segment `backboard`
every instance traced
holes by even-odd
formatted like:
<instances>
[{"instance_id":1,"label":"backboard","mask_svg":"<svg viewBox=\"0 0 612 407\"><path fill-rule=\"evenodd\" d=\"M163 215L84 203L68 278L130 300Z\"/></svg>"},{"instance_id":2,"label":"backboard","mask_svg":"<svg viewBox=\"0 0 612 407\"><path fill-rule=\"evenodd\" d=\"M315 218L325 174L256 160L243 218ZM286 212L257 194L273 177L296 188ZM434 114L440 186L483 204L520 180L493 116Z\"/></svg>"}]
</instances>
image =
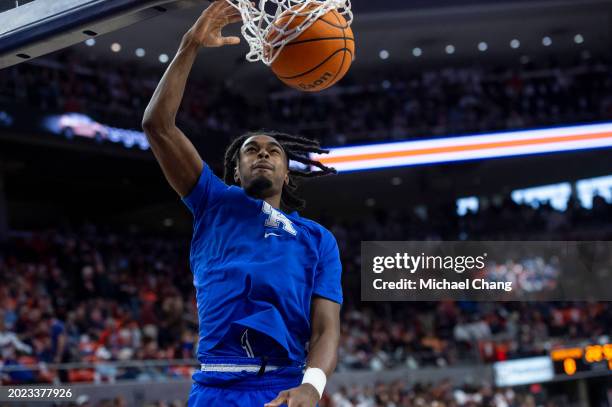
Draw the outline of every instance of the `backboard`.
<instances>
[{"instance_id":1,"label":"backboard","mask_svg":"<svg viewBox=\"0 0 612 407\"><path fill-rule=\"evenodd\" d=\"M198 4L202 5L202 0L0 0L0 69L76 44L90 38L113 31L143 20L155 17L173 9L190 7Z\"/></svg>"}]
</instances>

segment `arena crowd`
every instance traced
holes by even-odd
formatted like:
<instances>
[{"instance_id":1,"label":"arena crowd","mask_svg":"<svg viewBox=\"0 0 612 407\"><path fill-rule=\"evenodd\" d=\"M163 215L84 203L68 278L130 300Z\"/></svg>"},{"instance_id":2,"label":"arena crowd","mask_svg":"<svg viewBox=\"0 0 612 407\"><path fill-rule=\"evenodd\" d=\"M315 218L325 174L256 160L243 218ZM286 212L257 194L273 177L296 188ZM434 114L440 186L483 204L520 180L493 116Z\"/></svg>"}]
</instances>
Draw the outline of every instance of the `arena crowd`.
<instances>
[{"instance_id":1,"label":"arena crowd","mask_svg":"<svg viewBox=\"0 0 612 407\"><path fill-rule=\"evenodd\" d=\"M285 89L271 74L263 102L246 98L241 86L228 77L224 82L212 82L194 78L190 79L178 120L188 135L198 137L211 130L232 137L245 131L261 128L273 128L317 138L326 146L389 140L402 140L436 136L612 120L612 93L611 64L605 57L593 56L585 50L571 62L559 62L554 59L496 68L477 65L430 70L412 71L388 69L372 72L364 79L351 75L329 90L314 95ZM161 75L161 71L149 72L135 64L108 65L101 61L87 61L82 55L63 53L7 69L0 79L0 106L21 106L51 113L76 112L87 114L97 121L111 126L139 129L144 110Z\"/></svg>"},{"instance_id":2,"label":"arena crowd","mask_svg":"<svg viewBox=\"0 0 612 407\"><path fill-rule=\"evenodd\" d=\"M2 380L6 383L49 381L101 381L137 378L189 376L189 366L170 363L165 369L120 367L103 363L111 361L194 359L197 341L197 324L194 294L188 262L188 236L169 238L147 236L137 232L118 232L88 225L77 229L59 228L45 231L16 233L3 245L0 256L0 346L3 367L78 362L100 362L97 368L61 370L38 368L2 372ZM559 340L601 339L612 322L612 309L609 303L475 303L463 302L405 303L400 307L385 303L360 303L358 290L345 289L339 370L364 369L378 370L396 367L442 366L490 362L544 353ZM377 210L355 223L321 216L322 223L332 230L339 244L344 268L343 283L348 288L359 279L359 240L460 239L544 239L609 240L611 236L612 204L596 196L592 210L581 208L569 202L567 211L559 212L544 203L537 208L508 201L462 217L454 211L430 212L430 220L406 211L393 213ZM532 220L519 227L511 221L518 217Z\"/></svg>"}]
</instances>

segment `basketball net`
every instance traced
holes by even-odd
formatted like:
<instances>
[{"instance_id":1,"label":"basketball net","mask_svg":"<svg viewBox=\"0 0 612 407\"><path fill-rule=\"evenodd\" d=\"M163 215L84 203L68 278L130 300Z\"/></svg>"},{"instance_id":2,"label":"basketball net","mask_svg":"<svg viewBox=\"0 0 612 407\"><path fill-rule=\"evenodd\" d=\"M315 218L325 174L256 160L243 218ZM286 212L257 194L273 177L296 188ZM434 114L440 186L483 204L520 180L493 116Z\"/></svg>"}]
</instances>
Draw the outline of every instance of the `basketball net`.
<instances>
[{"instance_id":1,"label":"basketball net","mask_svg":"<svg viewBox=\"0 0 612 407\"><path fill-rule=\"evenodd\" d=\"M250 49L245 58L251 62L262 61L265 65L270 65L280 53L285 45L297 37L320 17L334 9L343 16L350 26L353 18L350 0L259 0L255 1L247 0L225 0L240 11L243 22L241 31L242 35L249 44ZM301 17L302 21L298 24L289 28L296 17ZM283 25L274 24L282 14Z\"/></svg>"}]
</instances>

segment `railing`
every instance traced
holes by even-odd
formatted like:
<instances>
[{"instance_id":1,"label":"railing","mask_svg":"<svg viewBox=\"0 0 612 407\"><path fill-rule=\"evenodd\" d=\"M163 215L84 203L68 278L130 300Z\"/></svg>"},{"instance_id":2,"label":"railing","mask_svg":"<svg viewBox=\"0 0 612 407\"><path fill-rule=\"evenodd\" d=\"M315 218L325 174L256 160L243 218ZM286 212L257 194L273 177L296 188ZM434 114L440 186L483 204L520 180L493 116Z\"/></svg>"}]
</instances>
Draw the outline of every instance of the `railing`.
<instances>
[{"instance_id":1,"label":"railing","mask_svg":"<svg viewBox=\"0 0 612 407\"><path fill-rule=\"evenodd\" d=\"M172 359L170 360L141 360L62 363L61 364L40 362L35 364L0 364L0 383L4 384L29 383L72 383L79 382L100 383L133 380L148 381L165 380L169 378L183 379L189 378L198 365L197 359Z\"/></svg>"},{"instance_id":2,"label":"railing","mask_svg":"<svg viewBox=\"0 0 612 407\"><path fill-rule=\"evenodd\" d=\"M74 395L89 401L91 406L103 401L113 402L119 399L123 400L124 405L133 406L140 406L149 403L157 403L162 400L169 402L179 401L183 405L187 400L192 383L189 377L179 379L163 379L150 381L144 380L129 380L113 383L102 382L98 383L74 383L69 385ZM490 366L468 366L470 367L421 368L417 370L413 369L389 369L382 371L337 372L331 378L326 387L326 392L330 395L337 391L342 386L350 388L354 386L370 386L374 383L379 382L389 383L395 380L401 380L407 384L422 383L437 383L443 380L450 380L453 385L460 385L466 382L476 383L493 383L493 374ZM161 363L182 362L183 361L144 361L116 362L124 365L157 365ZM38 407L54 406L52 403L43 404L37 402ZM69 364L92 367L90 363L84 364ZM57 367L66 365L47 365Z\"/></svg>"},{"instance_id":3,"label":"railing","mask_svg":"<svg viewBox=\"0 0 612 407\"><path fill-rule=\"evenodd\" d=\"M178 365L195 367L200 365L195 359L154 359L152 360L138 360L116 361L79 362L65 363L49 363L41 362L36 364L26 365L4 365L0 364L0 372L7 372L21 370L29 370L43 367L47 369L61 370L74 369L82 369L95 368L103 364L111 364L117 368L138 367L165 367Z\"/></svg>"}]
</instances>

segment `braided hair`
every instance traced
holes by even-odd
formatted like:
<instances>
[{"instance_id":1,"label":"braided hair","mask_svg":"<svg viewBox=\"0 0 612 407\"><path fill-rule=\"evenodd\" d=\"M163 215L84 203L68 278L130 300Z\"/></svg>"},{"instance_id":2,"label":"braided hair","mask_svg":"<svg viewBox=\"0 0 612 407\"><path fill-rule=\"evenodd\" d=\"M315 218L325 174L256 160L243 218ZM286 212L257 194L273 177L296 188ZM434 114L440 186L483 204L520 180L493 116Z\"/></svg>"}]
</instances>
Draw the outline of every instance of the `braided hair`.
<instances>
[{"instance_id":1,"label":"braided hair","mask_svg":"<svg viewBox=\"0 0 612 407\"><path fill-rule=\"evenodd\" d=\"M260 130L262 131L250 132L246 133L234 139L226 150L224 161L224 180L227 185L237 185L234 179L234 173L239 157L241 147L248 138L257 135L265 135L274 138L281 146L284 150L287 158L287 167L289 168L289 160L293 160L309 166L315 166L322 171L302 171L294 169L289 169L289 182L283 185L281 197L281 206L283 210L290 212L296 210L302 210L305 206L306 202L295 193L298 186L298 179L319 177L337 173L336 169L325 166L318 161L310 159L307 154L311 153L326 154L329 150L321 149L318 141L302 137L274 131Z\"/></svg>"}]
</instances>

